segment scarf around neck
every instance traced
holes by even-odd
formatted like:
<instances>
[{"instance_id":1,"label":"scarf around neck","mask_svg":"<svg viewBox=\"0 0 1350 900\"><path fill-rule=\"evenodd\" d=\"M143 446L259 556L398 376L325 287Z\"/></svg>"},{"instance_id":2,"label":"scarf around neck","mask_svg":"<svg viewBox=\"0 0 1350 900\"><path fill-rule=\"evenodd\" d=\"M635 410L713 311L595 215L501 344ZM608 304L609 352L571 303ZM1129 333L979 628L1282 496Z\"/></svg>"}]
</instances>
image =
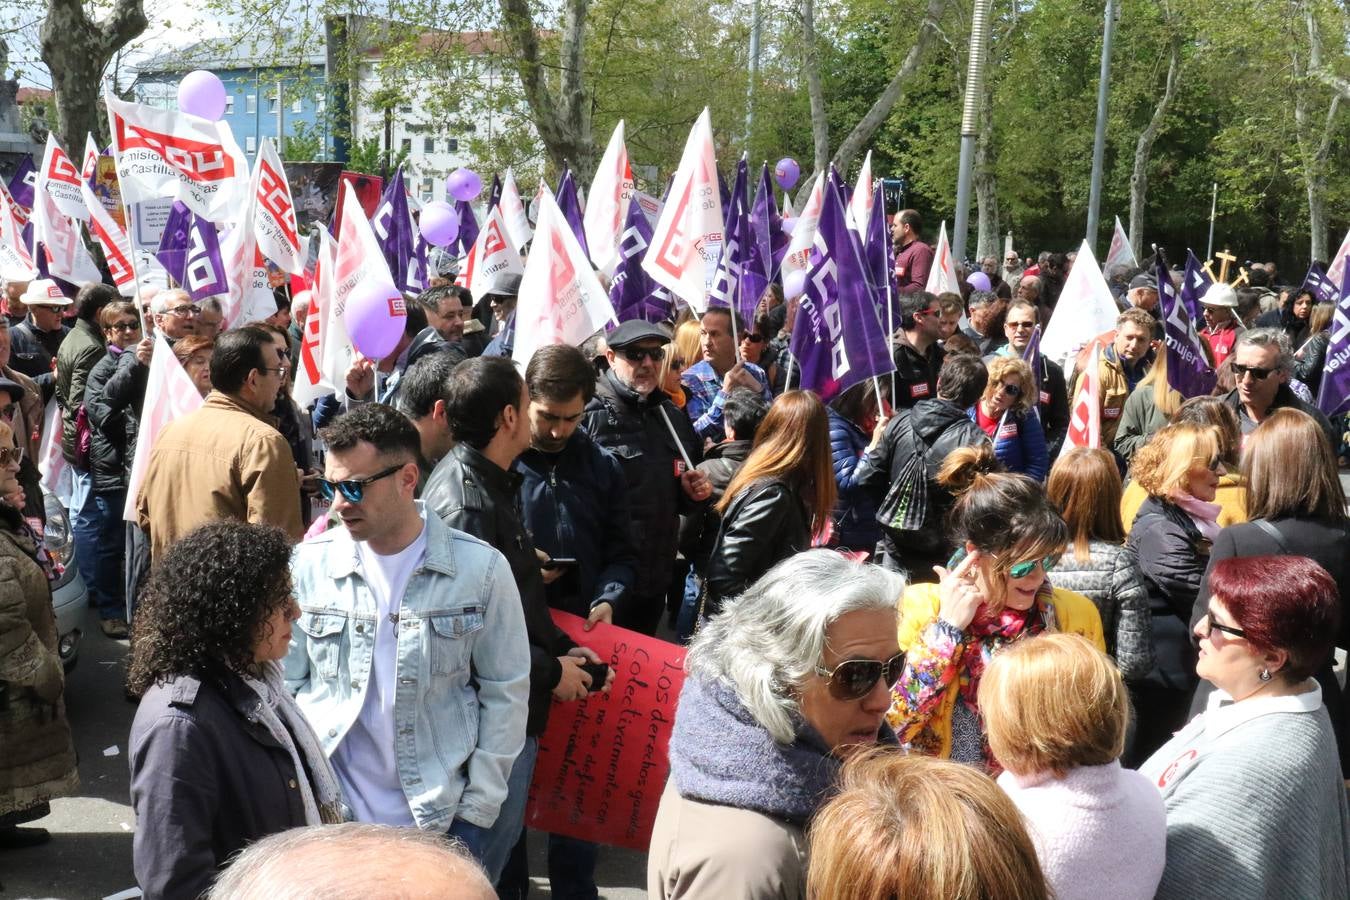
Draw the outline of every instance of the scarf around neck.
<instances>
[{"instance_id":1,"label":"scarf around neck","mask_svg":"<svg viewBox=\"0 0 1350 900\"><path fill-rule=\"evenodd\" d=\"M1216 539L1220 530L1217 519L1223 508L1218 504L1202 501L1187 493L1178 491L1170 499L1179 508L1187 514L1206 540L1212 544Z\"/></svg>"}]
</instances>

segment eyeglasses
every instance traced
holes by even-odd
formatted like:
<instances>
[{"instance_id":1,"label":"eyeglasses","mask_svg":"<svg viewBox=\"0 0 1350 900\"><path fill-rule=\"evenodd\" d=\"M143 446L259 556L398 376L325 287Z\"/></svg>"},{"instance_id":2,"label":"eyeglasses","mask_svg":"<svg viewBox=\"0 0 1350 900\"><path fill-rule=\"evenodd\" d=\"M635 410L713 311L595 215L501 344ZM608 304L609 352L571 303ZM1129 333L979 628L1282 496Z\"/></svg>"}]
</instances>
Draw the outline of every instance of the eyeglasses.
<instances>
[{"instance_id":1,"label":"eyeglasses","mask_svg":"<svg viewBox=\"0 0 1350 900\"><path fill-rule=\"evenodd\" d=\"M813 668L816 674L829 679L828 691L836 699L846 701L857 700L867 695L880 679L889 685L897 681L905 663L905 653L899 653L885 662L867 659L846 660L831 670L819 665Z\"/></svg>"},{"instance_id":2,"label":"eyeglasses","mask_svg":"<svg viewBox=\"0 0 1350 900\"><path fill-rule=\"evenodd\" d=\"M165 313L177 317L195 317L200 314L200 310L197 306L191 305L185 305L164 310Z\"/></svg>"},{"instance_id":3,"label":"eyeglasses","mask_svg":"<svg viewBox=\"0 0 1350 900\"><path fill-rule=\"evenodd\" d=\"M1241 381L1245 376L1250 374L1254 380L1260 381L1264 380L1278 370L1274 368L1264 368L1244 365L1233 363L1232 370L1236 380Z\"/></svg>"},{"instance_id":4,"label":"eyeglasses","mask_svg":"<svg viewBox=\"0 0 1350 900\"><path fill-rule=\"evenodd\" d=\"M258 371L265 373L275 372L280 377L284 378L289 369L289 366L283 365L277 367L259 367Z\"/></svg>"},{"instance_id":5,"label":"eyeglasses","mask_svg":"<svg viewBox=\"0 0 1350 900\"><path fill-rule=\"evenodd\" d=\"M999 385L1003 393L1014 399L1020 398L1022 394L1022 389L1019 385L1006 383Z\"/></svg>"},{"instance_id":6,"label":"eyeglasses","mask_svg":"<svg viewBox=\"0 0 1350 900\"><path fill-rule=\"evenodd\" d=\"M343 497L350 503L359 503L363 500L365 486L387 477L401 470L405 464L401 463L385 469L371 476L361 479L349 479L336 482L321 478L317 482L320 493L325 499L330 501L334 499L335 490L340 491Z\"/></svg>"},{"instance_id":7,"label":"eyeglasses","mask_svg":"<svg viewBox=\"0 0 1350 900\"><path fill-rule=\"evenodd\" d=\"M663 347L644 348L623 348L620 352L630 363L639 364L645 359L650 359L652 362L657 363L664 359L665 351Z\"/></svg>"},{"instance_id":8,"label":"eyeglasses","mask_svg":"<svg viewBox=\"0 0 1350 900\"><path fill-rule=\"evenodd\" d=\"M1022 322L1006 321L1006 327L1013 330L1031 330L1035 328L1035 323L1030 321Z\"/></svg>"},{"instance_id":9,"label":"eyeglasses","mask_svg":"<svg viewBox=\"0 0 1350 900\"><path fill-rule=\"evenodd\" d=\"M132 320L129 321L113 323L109 328L114 331L135 331L140 329L140 321Z\"/></svg>"},{"instance_id":10,"label":"eyeglasses","mask_svg":"<svg viewBox=\"0 0 1350 900\"><path fill-rule=\"evenodd\" d=\"M7 448L0 448L0 466L8 466L18 463L22 460L24 453L23 448L13 447Z\"/></svg>"},{"instance_id":11,"label":"eyeglasses","mask_svg":"<svg viewBox=\"0 0 1350 900\"><path fill-rule=\"evenodd\" d=\"M1212 610L1207 610L1204 618L1208 626L1205 632L1205 638L1212 638L1214 631L1219 631L1225 634L1233 637L1245 639L1246 635L1244 630L1234 627L1221 624L1217 621L1215 615Z\"/></svg>"},{"instance_id":12,"label":"eyeglasses","mask_svg":"<svg viewBox=\"0 0 1350 900\"><path fill-rule=\"evenodd\" d=\"M1023 561L1011 565L1008 569L1008 574L1011 578L1018 579L1025 577L1032 573L1039 564L1047 575L1055 566L1059 559L1058 553L1041 558Z\"/></svg>"}]
</instances>

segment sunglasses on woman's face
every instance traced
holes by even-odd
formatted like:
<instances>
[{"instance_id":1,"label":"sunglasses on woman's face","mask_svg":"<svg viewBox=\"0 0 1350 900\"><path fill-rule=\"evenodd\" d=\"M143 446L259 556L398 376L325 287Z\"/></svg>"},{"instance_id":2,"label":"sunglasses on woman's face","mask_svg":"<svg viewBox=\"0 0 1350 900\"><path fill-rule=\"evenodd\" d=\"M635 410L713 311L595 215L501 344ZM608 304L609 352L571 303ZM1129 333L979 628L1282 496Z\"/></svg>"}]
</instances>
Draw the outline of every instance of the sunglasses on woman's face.
<instances>
[{"instance_id":1,"label":"sunglasses on woman's face","mask_svg":"<svg viewBox=\"0 0 1350 900\"><path fill-rule=\"evenodd\" d=\"M762 343L766 340L763 335L755 333L747 333L742 335L742 339L751 343L756 344Z\"/></svg>"},{"instance_id":2,"label":"sunglasses on woman's face","mask_svg":"<svg viewBox=\"0 0 1350 900\"><path fill-rule=\"evenodd\" d=\"M1034 571L1037 565L1041 566L1046 573L1050 572L1058 562L1059 555L1050 555L1040 559L1027 560L1011 565L1008 570L1009 576L1014 579L1026 577Z\"/></svg>"},{"instance_id":3,"label":"sunglasses on woman's face","mask_svg":"<svg viewBox=\"0 0 1350 900\"><path fill-rule=\"evenodd\" d=\"M1004 383L1001 386L1002 392L1015 400L1021 397L1022 389L1018 384Z\"/></svg>"},{"instance_id":4,"label":"sunglasses on woman's face","mask_svg":"<svg viewBox=\"0 0 1350 900\"><path fill-rule=\"evenodd\" d=\"M890 685L897 681L904 665L905 653L900 653L885 662L867 659L846 660L831 670L819 665L814 668L815 673L829 679L828 690L833 698L844 701L858 700L867 695L879 680L884 680L885 684Z\"/></svg>"}]
</instances>

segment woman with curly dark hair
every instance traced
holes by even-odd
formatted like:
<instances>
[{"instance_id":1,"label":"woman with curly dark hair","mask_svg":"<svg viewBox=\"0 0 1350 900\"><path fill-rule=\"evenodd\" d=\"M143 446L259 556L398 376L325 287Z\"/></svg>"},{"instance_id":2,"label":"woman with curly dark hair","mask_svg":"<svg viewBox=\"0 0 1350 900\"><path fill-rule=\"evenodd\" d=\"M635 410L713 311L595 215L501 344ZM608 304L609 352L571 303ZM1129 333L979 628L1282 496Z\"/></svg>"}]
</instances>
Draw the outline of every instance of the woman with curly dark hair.
<instances>
[{"instance_id":1,"label":"woman with curly dark hair","mask_svg":"<svg viewBox=\"0 0 1350 900\"><path fill-rule=\"evenodd\" d=\"M135 873L145 898L199 897L230 857L254 840L292 827L341 821L341 793L318 741L284 685L280 663L288 651L292 623L299 615L289 576L291 545L286 534L276 527L222 521L200 527L171 546L146 583L137 608L128 690L142 697L130 734L131 796L138 822L133 847Z\"/></svg>"}]
</instances>

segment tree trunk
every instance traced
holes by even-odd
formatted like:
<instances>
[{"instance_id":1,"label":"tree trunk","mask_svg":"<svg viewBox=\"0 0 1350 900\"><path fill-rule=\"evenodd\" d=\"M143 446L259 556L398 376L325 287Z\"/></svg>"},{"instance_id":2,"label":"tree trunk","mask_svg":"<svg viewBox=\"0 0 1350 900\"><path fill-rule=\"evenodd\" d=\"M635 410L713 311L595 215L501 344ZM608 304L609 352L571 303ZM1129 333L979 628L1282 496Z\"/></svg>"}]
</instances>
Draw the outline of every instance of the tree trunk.
<instances>
[{"instance_id":1,"label":"tree trunk","mask_svg":"<svg viewBox=\"0 0 1350 900\"><path fill-rule=\"evenodd\" d=\"M1297 83L1295 95L1295 118L1298 141L1302 154L1302 167L1308 201L1310 239L1310 259L1328 261L1328 227L1326 211L1326 191L1328 160L1336 128L1336 119L1343 94L1337 92L1332 96L1317 145L1309 152L1309 118L1307 92L1307 75L1315 75L1323 69L1322 62L1320 32L1311 7L1305 2L1301 4L1309 41L1309 60L1306 69L1301 62L1301 57L1296 46L1293 59Z\"/></svg>"},{"instance_id":2,"label":"tree trunk","mask_svg":"<svg viewBox=\"0 0 1350 900\"><path fill-rule=\"evenodd\" d=\"M829 160L829 140L827 115L819 68L819 60L814 23L814 0L802 0L802 32L804 45L803 66L807 83L810 111L813 149L813 176L804 181L809 184L814 179L814 174L824 171Z\"/></svg>"},{"instance_id":3,"label":"tree trunk","mask_svg":"<svg viewBox=\"0 0 1350 900\"><path fill-rule=\"evenodd\" d=\"M1181 63L1181 42L1178 34L1173 30L1169 38L1169 61L1164 93L1137 142L1130 185L1130 216L1129 239L1132 250L1137 259L1143 259L1142 246L1147 195L1147 169L1151 155L1151 151L1172 100L1175 96Z\"/></svg>"},{"instance_id":4,"label":"tree trunk","mask_svg":"<svg viewBox=\"0 0 1350 900\"><path fill-rule=\"evenodd\" d=\"M39 31L41 55L51 74L57 116L52 129L63 147L74 161L82 158L86 134L101 134L98 113L102 75L108 63L120 49L143 32L148 24L141 0L116 0L110 15L101 22L93 22L86 13L81 0L48 0L47 13Z\"/></svg>"},{"instance_id":5,"label":"tree trunk","mask_svg":"<svg viewBox=\"0 0 1350 900\"><path fill-rule=\"evenodd\" d=\"M989 256L1000 259L1000 227L995 174L996 151L993 141L993 89L992 80L986 76L979 114L973 176L977 208L978 225L976 246L977 250L977 260Z\"/></svg>"},{"instance_id":6,"label":"tree trunk","mask_svg":"<svg viewBox=\"0 0 1350 900\"><path fill-rule=\"evenodd\" d=\"M584 172L592 171L598 156L591 129L591 119L582 78L581 62L584 54L584 30L590 0L568 0L563 16L558 97L554 96L547 83L547 66L542 58L538 35L528 0L498 0L503 17L502 34L515 57L515 64L534 125L553 166L560 170L568 164Z\"/></svg>"}]
</instances>

